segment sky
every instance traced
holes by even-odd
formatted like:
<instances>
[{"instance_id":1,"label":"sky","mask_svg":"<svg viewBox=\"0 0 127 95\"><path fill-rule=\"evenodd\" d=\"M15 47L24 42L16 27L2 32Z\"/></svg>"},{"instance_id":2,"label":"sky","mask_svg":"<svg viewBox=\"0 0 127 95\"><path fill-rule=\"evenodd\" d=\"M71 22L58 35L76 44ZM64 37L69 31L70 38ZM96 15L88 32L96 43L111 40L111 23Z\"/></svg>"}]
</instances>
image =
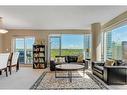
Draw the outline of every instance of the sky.
<instances>
[{"instance_id":1,"label":"sky","mask_svg":"<svg viewBox=\"0 0 127 95\"><path fill-rule=\"evenodd\" d=\"M83 49L84 45L83 43L84 41L84 35L73 35L69 34L71 35L62 35L61 40L63 50L64 49Z\"/></svg>"},{"instance_id":2,"label":"sky","mask_svg":"<svg viewBox=\"0 0 127 95\"><path fill-rule=\"evenodd\" d=\"M123 41L127 41L127 25L120 27L113 30L112 31L112 41L119 42Z\"/></svg>"},{"instance_id":3,"label":"sky","mask_svg":"<svg viewBox=\"0 0 127 95\"><path fill-rule=\"evenodd\" d=\"M84 47L84 35L80 35L68 34L63 34L61 37L61 48L64 49L83 49ZM51 38L51 43L52 49L56 49L57 48L58 50L60 42L60 38L53 38L52 40Z\"/></svg>"},{"instance_id":4,"label":"sky","mask_svg":"<svg viewBox=\"0 0 127 95\"><path fill-rule=\"evenodd\" d=\"M24 38L16 38L16 48L20 49L24 49ZM25 41L27 49L29 49L33 48L34 40L36 39L32 38L25 38Z\"/></svg>"}]
</instances>

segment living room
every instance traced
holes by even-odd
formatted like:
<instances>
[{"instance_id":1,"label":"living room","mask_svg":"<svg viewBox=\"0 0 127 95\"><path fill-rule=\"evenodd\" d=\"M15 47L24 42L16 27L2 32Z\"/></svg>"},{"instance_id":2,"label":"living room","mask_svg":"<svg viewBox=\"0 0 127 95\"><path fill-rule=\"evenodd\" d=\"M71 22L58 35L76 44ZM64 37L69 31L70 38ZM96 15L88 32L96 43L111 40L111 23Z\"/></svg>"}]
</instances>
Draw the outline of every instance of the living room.
<instances>
[{"instance_id":1,"label":"living room","mask_svg":"<svg viewBox=\"0 0 127 95\"><path fill-rule=\"evenodd\" d=\"M82 90L91 89L127 89L127 72L126 61L127 57L126 52L127 41L126 37L127 31L126 33L127 27L126 23L127 17L127 6L0 6L0 11L1 29L7 30L6 33L0 33L0 41L1 65L3 61L3 54L10 54L7 59L6 63L10 62L11 63L15 62L16 57L14 56L17 51L18 53L17 63L13 67L6 65L6 68L0 68L1 72L0 79L0 89L13 89L52 90L71 90L77 90L84 89ZM11 53L12 57L8 60ZM37 56L39 52L39 57Z\"/></svg>"}]
</instances>

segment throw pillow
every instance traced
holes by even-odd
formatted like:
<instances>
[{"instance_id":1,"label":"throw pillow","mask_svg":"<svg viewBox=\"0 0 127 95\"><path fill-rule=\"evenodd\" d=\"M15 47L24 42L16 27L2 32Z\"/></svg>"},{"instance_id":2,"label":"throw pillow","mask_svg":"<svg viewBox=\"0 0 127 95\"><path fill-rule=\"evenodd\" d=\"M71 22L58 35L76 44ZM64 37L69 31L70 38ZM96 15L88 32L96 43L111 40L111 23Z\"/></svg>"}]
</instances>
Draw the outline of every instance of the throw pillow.
<instances>
[{"instance_id":1,"label":"throw pillow","mask_svg":"<svg viewBox=\"0 0 127 95\"><path fill-rule=\"evenodd\" d=\"M84 55L82 54L81 53L78 57L77 61L78 63L83 62L84 58Z\"/></svg>"},{"instance_id":2,"label":"throw pillow","mask_svg":"<svg viewBox=\"0 0 127 95\"><path fill-rule=\"evenodd\" d=\"M68 56L68 63L73 62L77 62L77 56Z\"/></svg>"},{"instance_id":3,"label":"throw pillow","mask_svg":"<svg viewBox=\"0 0 127 95\"><path fill-rule=\"evenodd\" d=\"M64 63L65 63L65 57L61 57L61 62Z\"/></svg>"},{"instance_id":4,"label":"throw pillow","mask_svg":"<svg viewBox=\"0 0 127 95\"><path fill-rule=\"evenodd\" d=\"M115 60L106 60L105 66L113 66L115 62Z\"/></svg>"},{"instance_id":5,"label":"throw pillow","mask_svg":"<svg viewBox=\"0 0 127 95\"><path fill-rule=\"evenodd\" d=\"M55 63L65 63L65 58L63 57L59 57L55 58Z\"/></svg>"},{"instance_id":6,"label":"throw pillow","mask_svg":"<svg viewBox=\"0 0 127 95\"><path fill-rule=\"evenodd\" d=\"M125 62L121 60L117 60L117 66L124 66L125 64Z\"/></svg>"}]
</instances>

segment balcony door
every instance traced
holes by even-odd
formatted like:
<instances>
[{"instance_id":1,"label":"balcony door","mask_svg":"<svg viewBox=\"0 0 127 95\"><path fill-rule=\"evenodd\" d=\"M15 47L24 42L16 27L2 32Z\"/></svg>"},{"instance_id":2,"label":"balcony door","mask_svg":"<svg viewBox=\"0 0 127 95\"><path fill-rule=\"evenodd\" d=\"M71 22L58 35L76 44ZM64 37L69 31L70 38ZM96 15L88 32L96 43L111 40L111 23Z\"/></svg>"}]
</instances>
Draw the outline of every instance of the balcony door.
<instances>
[{"instance_id":1,"label":"balcony door","mask_svg":"<svg viewBox=\"0 0 127 95\"><path fill-rule=\"evenodd\" d=\"M19 63L24 64L32 64L33 55L32 50L35 39L34 37L17 37L13 38L13 51L15 52L19 52L20 53L19 58Z\"/></svg>"}]
</instances>

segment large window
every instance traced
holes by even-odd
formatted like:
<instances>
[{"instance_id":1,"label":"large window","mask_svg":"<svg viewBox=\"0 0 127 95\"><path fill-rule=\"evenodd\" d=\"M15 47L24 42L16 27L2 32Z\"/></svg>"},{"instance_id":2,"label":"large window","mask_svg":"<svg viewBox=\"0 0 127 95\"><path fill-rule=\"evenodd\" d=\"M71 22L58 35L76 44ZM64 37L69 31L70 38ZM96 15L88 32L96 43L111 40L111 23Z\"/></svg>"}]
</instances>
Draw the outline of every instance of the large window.
<instances>
[{"instance_id":1,"label":"large window","mask_svg":"<svg viewBox=\"0 0 127 95\"><path fill-rule=\"evenodd\" d=\"M91 34L85 34L84 37L84 48L85 56L87 59L91 59L91 53L92 43L92 39L90 38L92 38Z\"/></svg>"},{"instance_id":2,"label":"large window","mask_svg":"<svg viewBox=\"0 0 127 95\"><path fill-rule=\"evenodd\" d=\"M50 43L51 47L50 51L51 55L50 55L52 60L53 58L54 60L55 56L61 55L60 52L61 54L60 49L61 51L60 46L60 41L61 43L60 39L61 40L59 36L54 36L50 38Z\"/></svg>"},{"instance_id":3,"label":"large window","mask_svg":"<svg viewBox=\"0 0 127 95\"><path fill-rule=\"evenodd\" d=\"M106 32L105 36L106 34L106 43L105 48L106 46L105 50L106 48L106 58L121 59L122 59L126 60L127 58L127 25L121 27L119 27L111 31L107 32Z\"/></svg>"},{"instance_id":4,"label":"large window","mask_svg":"<svg viewBox=\"0 0 127 95\"><path fill-rule=\"evenodd\" d=\"M62 56L71 55L77 55L83 52L84 48L84 35L62 35L61 38L61 54Z\"/></svg>"},{"instance_id":5,"label":"large window","mask_svg":"<svg viewBox=\"0 0 127 95\"><path fill-rule=\"evenodd\" d=\"M15 52L19 52L20 53L19 58L19 63L25 64L23 63L30 64L31 64L33 59L33 55L32 50L33 52L33 46L35 38L33 37L17 37L13 38L13 51Z\"/></svg>"},{"instance_id":6,"label":"large window","mask_svg":"<svg viewBox=\"0 0 127 95\"><path fill-rule=\"evenodd\" d=\"M50 56L52 60L53 58L54 60L55 56L59 56L62 55L60 56L74 55L78 55L82 53L86 54L85 55L85 58L90 58L91 54L90 52L91 48L91 34L87 34L83 35L84 34L80 35L76 34L77 35L73 34L61 34L63 35L55 36L51 36L50 39L50 43L51 41L50 45L51 49L50 52L51 50L50 54L51 52Z\"/></svg>"}]
</instances>

